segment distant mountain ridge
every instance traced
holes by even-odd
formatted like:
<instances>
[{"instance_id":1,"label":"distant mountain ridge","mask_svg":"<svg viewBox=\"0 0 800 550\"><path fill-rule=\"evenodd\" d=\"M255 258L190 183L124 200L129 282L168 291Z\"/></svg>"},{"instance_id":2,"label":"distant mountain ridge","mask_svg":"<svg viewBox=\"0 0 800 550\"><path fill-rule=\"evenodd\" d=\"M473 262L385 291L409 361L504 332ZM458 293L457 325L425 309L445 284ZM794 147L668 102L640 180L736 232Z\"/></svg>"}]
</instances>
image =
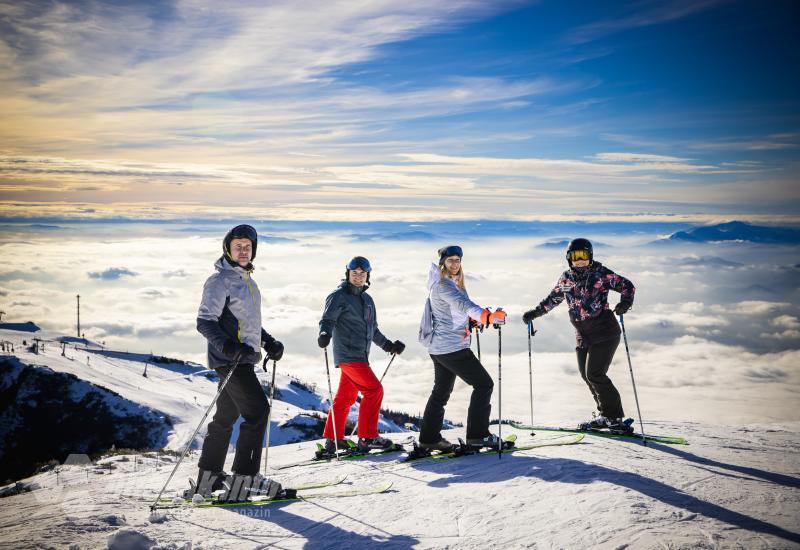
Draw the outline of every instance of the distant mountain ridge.
<instances>
[{"instance_id":1,"label":"distant mountain ridge","mask_svg":"<svg viewBox=\"0 0 800 550\"><path fill-rule=\"evenodd\" d=\"M666 239L656 242L688 242L693 243L730 242L749 242L767 244L800 244L800 229L774 226L760 226L738 221L733 221L709 226L703 226L688 230L675 232Z\"/></svg>"}]
</instances>

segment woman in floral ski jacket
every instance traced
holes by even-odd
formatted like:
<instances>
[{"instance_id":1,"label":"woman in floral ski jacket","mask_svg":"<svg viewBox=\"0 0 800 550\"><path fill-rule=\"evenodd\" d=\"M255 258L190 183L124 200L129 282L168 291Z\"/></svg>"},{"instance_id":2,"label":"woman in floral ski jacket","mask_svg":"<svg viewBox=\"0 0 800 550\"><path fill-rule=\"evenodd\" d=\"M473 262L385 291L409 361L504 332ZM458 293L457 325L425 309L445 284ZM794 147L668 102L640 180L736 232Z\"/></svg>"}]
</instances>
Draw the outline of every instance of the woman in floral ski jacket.
<instances>
[{"instance_id":1,"label":"woman in floral ski jacket","mask_svg":"<svg viewBox=\"0 0 800 550\"><path fill-rule=\"evenodd\" d=\"M526 324L545 314L565 300L568 304L570 320L576 330L578 367L581 376L591 390L600 415L580 425L581 429L609 429L631 432L632 428L624 420L624 414L619 393L607 375L608 370L620 341L621 329L614 314L621 315L627 312L633 304L635 288L632 282L593 260L593 247L588 240L580 238L570 242L566 255L570 269L564 272L550 294L537 307L523 314L523 320ZM612 314L607 301L609 289L621 293L620 301L615 307Z\"/></svg>"}]
</instances>

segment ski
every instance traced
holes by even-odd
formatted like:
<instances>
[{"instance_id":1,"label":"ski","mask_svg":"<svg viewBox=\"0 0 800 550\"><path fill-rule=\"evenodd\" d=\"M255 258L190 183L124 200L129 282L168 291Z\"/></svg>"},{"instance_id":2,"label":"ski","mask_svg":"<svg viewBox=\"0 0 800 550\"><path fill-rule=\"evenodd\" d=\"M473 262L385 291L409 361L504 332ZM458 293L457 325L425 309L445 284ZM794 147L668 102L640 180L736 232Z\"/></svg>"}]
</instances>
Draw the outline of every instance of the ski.
<instances>
[{"instance_id":1,"label":"ski","mask_svg":"<svg viewBox=\"0 0 800 550\"><path fill-rule=\"evenodd\" d=\"M413 444L413 450L409 452L400 462L410 462L416 460L438 456L446 456L453 455L458 456L476 454L483 452L497 452L497 449L488 447L484 448L471 446L465 443L463 439L459 438L458 443L452 445L452 450L444 452L440 451L434 452L421 448L415 441ZM502 439L502 450L508 450L515 446L517 436L513 434Z\"/></svg>"},{"instance_id":2,"label":"ski","mask_svg":"<svg viewBox=\"0 0 800 550\"><path fill-rule=\"evenodd\" d=\"M514 434L504 439L505 443L514 442L514 446L503 449L502 453L527 450L544 447L576 444L582 441L584 437L584 433L574 433L570 435L565 435L550 439L534 441L525 441L520 445L513 441L518 437ZM496 448L484 448L477 452L468 453L460 452L441 453L417 457L410 460L405 457L385 462L374 464L374 468L382 469L393 467L418 460L439 460L457 458L478 454L485 455L498 453ZM285 465L277 468L286 468L331 462L331 460L314 460ZM364 455L352 455L348 457L340 457L344 460L355 460L366 457L386 454L386 451Z\"/></svg>"},{"instance_id":3,"label":"ski","mask_svg":"<svg viewBox=\"0 0 800 550\"><path fill-rule=\"evenodd\" d=\"M346 489L336 491L303 493L291 489L282 496L272 499L254 497L250 500L238 502L231 502L212 500L207 500L197 503L187 501L171 504L162 504L156 507L162 509L186 507L201 508L256 506L261 506L273 504L327 498L338 498L360 496L383 493L389 490L393 483L389 481L367 487Z\"/></svg>"},{"instance_id":4,"label":"ski","mask_svg":"<svg viewBox=\"0 0 800 550\"><path fill-rule=\"evenodd\" d=\"M332 479L329 480L304 483L291 488L291 490L298 491L302 491L321 488L329 487L341 484L347 479L348 475L346 474L341 474ZM170 503L174 502L174 498L163 497L158 502L166 503ZM194 490L196 481L189 477L189 483L193 491ZM176 497L175 498L183 498L185 502L190 504L193 500L190 498Z\"/></svg>"},{"instance_id":5,"label":"ski","mask_svg":"<svg viewBox=\"0 0 800 550\"><path fill-rule=\"evenodd\" d=\"M515 444L504 448L499 452L506 453L512 453L518 451L522 451L551 446L555 446L570 445L580 443L584 438L584 433L576 433L551 439L535 441L525 441L520 444L515 443L516 436L513 435L503 439L506 444L510 440ZM461 452L459 449L452 452L439 453L416 457L408 458L400 462L405 463L421 461L430 461L449 460L478 455L493 455L498 453L497 448L483 448L478 451L472 452Z\"/></svg>"},{"instance_id":6,"label":"ski","mask_svg":"<svg viewBox=\"0 0 800 550\"><path fill-rule=\"evenodd\" d=\"M339 455L339 460L346 461L359 460L365 458L403 451L405 450L403 445L412 442L410 438L399 443L395 443L392 447L385 449L374 450L370 452L366 453L351 452ZM336 456L328 456L319 454L313 458L297 462L280 465L274 467L275 470L283 470L297 467L301 467L329 463L336 460ZM318 448L321 445L317 444Z\"/></svg>"},{"instance_id":7,"label":"ski","mask_svg":"<svg viewBox=\"0 0 800 550\"><path fill-rule=\"evenodd\" d=\"M630 433L614 432L605 430L591 429L583 430L557 427L537 426L526 425L516 422L511 422L511 426L517 429L529 431L538 431L557 432L586 434L596 436L638 441L642 441L642 435L637 433ZM644 439L649 442L679 445L689 445L688 440L683 437L677 436L669 436L647 435Z\"/></svg>"},{"instance_id":8,"label":"ski","mask_svg":"<svg viewBox=\"0 0 800 550\"><path fill-rule=\"evenodd\" d=\"M314 489L332 486L341 484L347 479L348 475L346 474L342 474L333 479L326 481L314 482L310 482L293 487L298 491Z\"/></svg>"}]
</instances>

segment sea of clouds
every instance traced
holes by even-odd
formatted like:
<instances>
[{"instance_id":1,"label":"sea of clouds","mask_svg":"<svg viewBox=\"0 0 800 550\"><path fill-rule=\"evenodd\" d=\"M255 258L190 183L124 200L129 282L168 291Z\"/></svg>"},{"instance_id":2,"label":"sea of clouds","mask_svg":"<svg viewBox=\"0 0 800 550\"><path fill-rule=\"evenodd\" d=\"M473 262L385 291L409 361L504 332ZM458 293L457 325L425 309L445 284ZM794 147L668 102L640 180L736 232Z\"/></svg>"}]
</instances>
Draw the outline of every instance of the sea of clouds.
<instances>
[{"instance_id":1,"label":"sea of clouds","mask_svg":"<svg viewBox=\"0 0 800 550\"><path fill-rule=\"evenodd\" d=\"M800 420L797 395L800 388L800 257L797 246L743 243L657 243L671 232L688 228L685 223L558 223L518 224L509 222L377 223L255 223L261 235L254 277L262 291L264 327L287 346L280 368L327 389L322 351L315 345L319 319L326 297L342 279L346 262L354 255L367 255L373 265L371 294L376 301L380 329L390 338L403 340L408 347L386 376L384 407L421 413L433 382L431 360L415 337L426 294L426 274L439 246L458 243L465 249L464 263L470 297L482 306L503 307L510 314L502 335L502 416L527 421L530 416L529 370L526 331L520 315L543 300L565 268L563 240L583 235L598 243L595 258L633 281L637 288L635 307L625 317L639 399L645 419L695 421L725 424ZM151 352L205 363L205 343L194 327L202 287L221 251L221 240L231 223L85 223L11 224L4 226L0 246L0 302L6 321L33 321L43 328L74 335L76 294L81 294L81 324L86 337L123 351ZM564 304L537 322L533 346L534 414L538 423L589 418L595 404L577 373L573 333ZM627 415L637 415L624 347L620 346L609 374L621 390ZM481 335L482 360L496 381L498 372L498 331L490 329ZM464 420L470 390L458 381L446 414L454 421ZM370 360L380 376L389 357L374 346Z\"/></svg>"}]
</instances>

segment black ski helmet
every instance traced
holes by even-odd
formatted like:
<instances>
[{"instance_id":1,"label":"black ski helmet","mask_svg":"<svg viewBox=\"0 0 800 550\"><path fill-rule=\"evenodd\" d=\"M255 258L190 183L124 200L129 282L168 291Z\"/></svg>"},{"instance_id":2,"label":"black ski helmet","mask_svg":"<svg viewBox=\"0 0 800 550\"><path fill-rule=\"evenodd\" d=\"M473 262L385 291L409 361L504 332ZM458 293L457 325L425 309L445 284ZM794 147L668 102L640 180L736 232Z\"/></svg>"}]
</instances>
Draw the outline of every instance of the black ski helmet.
<instances>
[{"instance_id":1,"label":"black ski helmet","mask_svg":"<svg viewBox=\"0 0 800 550\"><path fill-rule=\"evenodd\" d=\"M571 252L579 250L588 250L590 264L593 260L593 247L590 241L584 238L576 238L571 241L566 252L566 257L567 261L570 266L572 265Z\"/></svg>"},{"instance_id":2,"label":"black ski helmet","mask_svg":"<svg viewBox=\"0 0 800 550\"><path fill-rule=\"evenodd\" d=\"M252 244L252 252L251 261L255 259L257 247L257 231L251 226L246 224L242 224L231 229L226 235L223 241L223 253L227 259L232 259L230 252L230 245L233 239L238 239L245 238L250 240Z\"/></svg>"},{"instance_id":3,"label":"black ski helmet","mask_svg":"<svg viewBox=\"0 0 800 550\"><path fill-rule=\"evenodd\" d=\"M443 247L438 250L439 260L439 266L443 265L446 258L453 256L458 256L459 258L463 258L463 251L461 247L457 245L452 245Z\"/></svg>"},{"instance_id":4,"label":"black ski helmet","mask_svg":"<svg viewBox=\"0 0 800 550\"><path fill-rule=\"evenodd\" d=\"M349 271L359 268L367 273L367 279L366 281L368 285L370 281L371 264L368 259L362 256L355 256L350 260L346 266L346 279L349 283Z\"/></svg>"}]
</instances>

